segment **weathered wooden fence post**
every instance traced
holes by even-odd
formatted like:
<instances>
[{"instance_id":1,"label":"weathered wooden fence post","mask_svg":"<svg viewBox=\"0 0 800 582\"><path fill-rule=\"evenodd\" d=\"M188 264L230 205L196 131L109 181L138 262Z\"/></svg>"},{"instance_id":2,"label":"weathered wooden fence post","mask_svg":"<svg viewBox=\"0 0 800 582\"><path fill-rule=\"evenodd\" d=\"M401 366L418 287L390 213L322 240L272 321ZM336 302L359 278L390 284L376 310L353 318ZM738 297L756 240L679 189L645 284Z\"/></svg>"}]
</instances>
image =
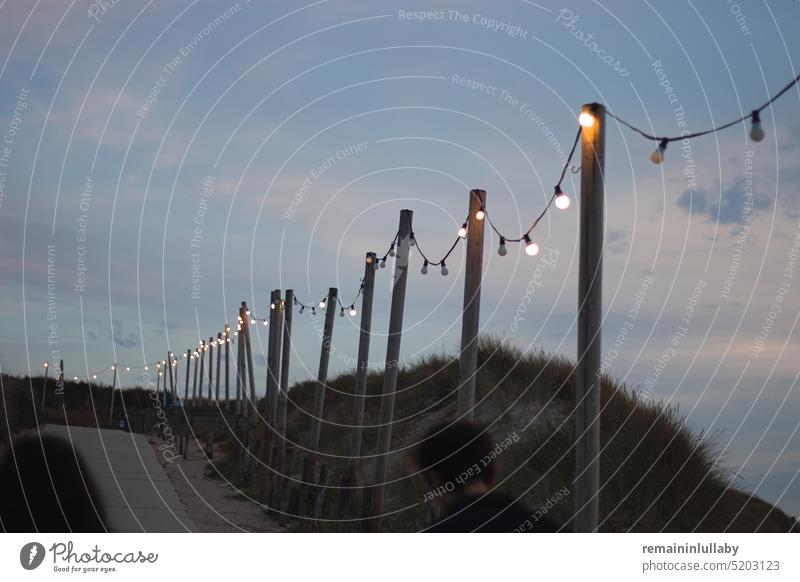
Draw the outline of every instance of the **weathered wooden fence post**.
<instances>
[{"instance_id":1,"label":"weathered wooden fence post","mask_svg":"<svg viewBox=\"0 0 800 582\"><path fill-rule=\"evenodd\" d=\"M240 306L238 323L236 335L237 340L237 360L236 383L236 412L238 416L242 416L244 412L244 385L244 340L244 335L242 328L244 310Z\"/></svg>"},{"instance_id":2,"label":"weathered wooden fence post","mask_svg":"<svg viewBox=\"0 0 800 582\"><path fill-rule=\"evenodd\" d=\"M281 295L280 290L272 290L270 297L269 322L267 356L267 367L266 390L264 413L267 423L267 433L268 441L272 441L271 434L275 429L276 415L276 408L273 403L277 404L277 392L279 384L280 365L279 358L280 351L281 331Z\"/></svg>"},{"instance_id":3,"label":"weathered wooden fence post","mask_svg":"<svg viewBox=\"0 0 800 582\"><path fill-rule=\"evenodd\" d=\"M258 414L256 398L252 350L250 336L250 324L251 326L250 312L246 302L242 301L243 315L242 332L244 336L246 359L246 364L248 372L248 378L250 386L249 395L250 404L248 410L248 416L253 423L257 418Z\"/></svg>"},{"instance_id":4,"label":"weathered wooden fence post","mask_svg":"<svg viewBox=\"0 0 800 582\"><path fill-rule=\"evenodd\" d=\"M199 353L196 349L192 354L191 357L194 361L193 388L192 393L192 406L197 406L197 389L198 381L199 357Z\"/></svg>"},{"instance_id":5,"label":"weathered wooden fence post","mask_svg":"<svg viewBox=\"0 0 800 582\"><path fill-rule=\"evenodd\" d=\"M222 343L222 334L220 331L217 335L217 351L216 374L215 399L219 407L220 393L220 377L221 365Z\"/></svg>"},{"instance_id":6,"label":"weathered wooden fence post","mask_svg":"<svg viewBox=\"0 0 800 582\"><path fill-rule=\"evenodd\" d=\"M169 382L170 388L169 397L171 402L174 403L175 395L175 385L176 381L174 376L175 368L173 361L173 355L171 351L167 351L167 368L169 371Z\"/></svg>"},{"instance_id":7,"label":"weathered wooden fence post","mask_svg":"<svg viewBox=\"0 0 800 582\"><path fill-rule=\"evenodd\" d=\"M42 393L41 406L40 410L44 409L47 390L47 383L49 368L49 364L50 363L46 362L43 364L44 370L43 389Z\"/></svg>"},{"instance_id":8,"label":"weathered wooden fence post","mask_svg":"<svg viewBox=\"0 0 800 582\"><path fill-rule=\"evenodd\" d=\"M599 519L600 455L601 345L602 296L602 265L604 226L604 144L605 108L598 104L587 104L582 111L594 117L594 123L582 128L579 279L578 300L578 336L577 341L575 453L575 532L592 532L597 530Z\"/></svg>"},{"instance_id":9,"label":"weathered wooden fence post","mask_svg":"<svg viewBox=\"0 0 800 582\"><path fill-rule=\"evenodd\" d=\"M337 288L330 287L325 304L326 311L316 389L312 414L312 422L308 442L308 453L305 458L301 491L299 514L303 518L306 514L306 508L309 487L314 483L316 471L316 461L318 453L324 407L325 394L327 385L327 378L334 321L337 309L337 300L338 292Z\"/></svg>"},{"instance_id":10,"label":"weathered wooden fence post","mask_svg":"<svg viewBox=\"0 0 800 582\"><path fill-rule=\"evenodd\" d=\"M183 404L184 408L188 405L189 399L189 383L192 354L190 349L187 349L186 358L187 360L186 365L185 384L184 399Z\"/></svg>"},{"instance_id":11,"label":"weathered wooden fence post","mask_svg":"<svg viewBox=\"0 0 800 582\"><path fill-rule=\"evenodd\" d=\"M212 335L208 341L209 360L208 367L208 397L209 405L212 401L213 387L213 365L214 343L214 339Z\"/></svg>"},{"instance_id":12,"label":"weathered wooden fence post","mask_svg":"<svg viewBox=\"0 0 800 582\"><path fill-rule=\"evenodd\" d=\"M372 495L367 510L374 515L371 525L374 530L379 530L384 500L384 488L388 472L388 456L391 440L393 413L399 366L402 330L409 258L410 237L412 228L413 211L407 209L401 211L399 226L399 236L397 245L391 307L383 385L379 411L379 422L376 460Z\"/></svg>"},{"instance_id":13,"label":"weathered wooden fence post","mask_svg":"<svg viewBox=\"0 0 800 582\"><path fill-rule=\"evenodd\" d=\"M278 471L273 472L274 477L271 497L275 495L275 491L280 488L283 495L287 496L287 503L290 490L291 478L286 462L286 441L289 369L291 357L291 333L294 297L292 289L286 289L285 294L285 299L282 303L283 321L281 356L280 379L277 401L276 425L277 445L277 458L276 467L283 472L277 475ZM279 508L283 502L281 497Z\"/></svg>"},{"instance_id":14,"label":"weathered wooden fence post","mask_svg":"<svg viewBox=\"0 0 800 582\"><path fill-rule=\"evenodd\" d=\"M203 397L203 392L205 361L206 357L207 347L204 340L201 340L201 344L199 350L200 363L199 382L198 394L199 400L202 405Z\"/></svg>"},{"instance_id":15,"label":"weathered wooden fence post","mask_svg":"<svg viewBox=\"0 0 800 582\"><path fill-rule=\"evenodd\" d=\"M112 366L113 373L111 389L111 398L109 412L108 424L111 426L113 421L114 403L117 380L118 366L116 362ZM45 378L46 381L46 375Z\"/></svg>"},{"instance_id":16,"label":"weathered wooden fence post","mask_svg":"<svg viewBox=\"0 0 800 582\"><path fill-rule=\"evenodd\" d=\"M470 192L464 289L464 300L463 304L461 346L459 365L459 385L457 397L457 417L471 420L474 414L480 306L486 191L477 189Z\"/></svg>"},{"instance_id":17,"label":"weathered wooden fence post","mask_svg":"<svg viewBox=\"0 0 800 582\"><path fill-rule=\"evenodd\" d=\"M358 486L358 471L361 454L366 387L369 370L369 355L374 291L375 269L377 265L377 255L373 252L367 252L365 259L365 269L362 283L363 289L361 307L361 320L354 393L351 433L349 447L348 467L341 481L339 509L339 516L343 518L349 515L349 510L352 488Z\"/></svg>"},{"instance_id":18,"label":"weathered wooden fence post","mask_svg":"<svg viewBox=\"0 0 800 582\"><path fill-rule=\"evenodd\" d=\"M230 325L226 323L224 336L225 344L225 391L226 413L231 413L230 394L230 378L229 374L230 354L231 341L230 336Z\"/></svg>"}]
</instances>

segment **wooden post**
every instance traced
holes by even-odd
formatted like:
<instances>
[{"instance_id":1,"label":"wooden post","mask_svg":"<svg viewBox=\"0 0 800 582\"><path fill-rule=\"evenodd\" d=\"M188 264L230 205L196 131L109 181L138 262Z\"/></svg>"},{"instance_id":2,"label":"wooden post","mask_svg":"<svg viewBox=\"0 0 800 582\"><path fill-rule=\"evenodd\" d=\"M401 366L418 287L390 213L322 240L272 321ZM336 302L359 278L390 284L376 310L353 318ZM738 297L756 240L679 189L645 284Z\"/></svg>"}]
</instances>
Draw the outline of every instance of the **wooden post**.
<instances>
[{"instance_id":1,"label":"wooden post","mask_svg":"<svg viewBox=\"0 0 800 582\"><path fill-rule=\"evenodd\" d=\"M366 252L361 307L360 333L355 381L351 433L348 460L348 468L342 478L339 511L340 517L344 517L349 506L351 494L351 488L357 485L357 473L360 461L362 441L365 398L368 373L369 369L369 356L374 289L375 271L377 264L377 255L373 252Z\"/></svg>"},{"instance_id":2,"label":"wooden post","mask_svg":"<svg viewBox=\"0 0 800 582\"><path fill-rule=\"evenodd\" d=\"M266 390L264 414L268 427L267 431L274 431L277 418L277 392L279 385L279 359L280 355L281 327L280 321L281 303L280 290L272 290L270 297L269 320L267 355L267 367ZM271 442L270 434L267 439Z\"/></svg>"},{"instance_id":3,"label":"wooden post","mask_svg":"<svg viewBox=\"0 0 800 582\"><path fill-rule=\"evenodd\" d=\"M230 325L226 323L224 336L225 344L225 391L226 413L231 413L230 396L230 378L229 374L230 354L231 341L230 336Z\"/></svg>"},{"instance_id":4,"label":"wooden post","mask_svg":"<svg viewBox=\"0 0 800 582\"><path fill-rule=\"evenodd\" d=\"M189 380L191 364L191 350L187 348L186 359L187 359L185 381L185 386L183 406L186 407L188 403L189 387Z\"/></svg>"},{"instance_id":5,"label":"wooden post","mask_svg":"<svg viewBox=\"0 0 800 582\"><path fill-rule=\"evenodd\" d=\"M236 414L240 416L243 414L243 384L244 362L244 335L241 322L237 327L237 359L236 382ZM239 313L239 321L244 322L243 317L244 311L240 306Z\"/></svg>"},{"instance_id":6,"label":"wooden post","mask_svg":"<svg viewBox=\"0 0 800 582\"><path fill-rule=\"evenodd\" d=\"M157 400L161 401L161 368L160 363L157 363L156 365L157 383L156 388L156 392Z\"/></svg>"},{"instance_id":7,"label":"wooden post","mask_svg":"<svg viewBox=\"0 0 800 582\"><path fill-rule=\"evenodd\" d=\"M118 366L116 361L113 366L113 375L112 380L110 405L108 423L110 425L112 425L113 419L114 403L117 380Z\"/></svg>"},{"instance_id":8,"label":"wooden post","mask_svg":"<svg viewBox=\"0 0 800 582\"><path fill-rule=\"evenodd\" d=\"M171 351L167 351L167 368L169 371L169 380L170 390L169 394L170 402L174 402L175 390L175 379L173 375L174 373L173 355ZM166 379L165 381L165 389L166 387Z\"/></svg>"},{"instance_id":9,"label":"wooden post","mask_svg":"<svg viewBox=\"0 0 800 582\"><path fill-rule=\"evenodd\" d=\"M56 382L56 392L60 390L61 402L63 406L65 403L65 399L64 372L64 360L60 358L59 363L59 373L58 378Z\"/></svg>"},{"instance_id":10,"label":"wooden post","mask_svg":"<svg viewBox=\"0 0 800 582\"><path fill-rule=\"evenodd\" d=\"M207 347L204 340L202 340L198 351L199 352L200 364L199 380L198 397L200 402L204 401L203 400L203 385L204 381L205 357Z\"/></svg>"},{"instance_id":11,"label":"wooden post","mask_svg":"<svg viewBox=\"0 0 800 582\"><path fill-rule=\"evenodd\" d=\"M312 423L308 441L308 453L305 459L301 490L300 507L299 513L301 517L305 515L305 511L307 499L307 488L314 483L316 470L316 462L319 446L326 388L333 327L337 309L337 298L338 292L337 288L330 287L326 302L326 311L318 373L312 416Z\"/></svg>"},{"instance_id":12,"label":"wooden post","mask_svg":"<svg viewBox=\"0 0 800 582\"><path fill-rule=\"evenodd\" d=\"M176 358L174 353L170 352L170 356L171 355L174 361L174 363L171 368L172 372L172 383L173 389L172 393L173 405L178 402L179 384L179 360Z\"/></svg>"},{"instance_id":13,"label":"wooden post","mask_svg":"<svg viewBox=\"0 0 800 582\"><path fill-rule=\"evenodd\" d=\"M214 343L214 339L211 335L207 344L209 353L208 374L208 400L210 405L212 400L213 380L213 365Z\"/></svg>"},{"instance_id":14,"label":"wooden post","mask_svg":"<svg viewBox=\"0 0 800 582\"><path fill-rule=\"evenodd\" d=\"M599 104L584 105L583 110L594 116L594 123L582 130L580 225L580 247L578 285L578 332L577 341L575 455L575 511L574 528L576 532L593 532L597 530L599 519L599 500L600 406L601 386L600 381L602 298L602 262L604 231L604 142L605 109Z\"/></svg>"},{"instance_id":15,"label":"wooden post","mask_svg":"<svg viewBox=\"0 0 800 582\"><path fill-rule=\"evenodd\" d=\"M486 191L477 189L470 192L464 289L464 296L462 320L461 349L459 363L459 385L457 397L457 418L471 420L474 416L479 324L484 232L484 218L478 218L478 211L485 211Z\"/></svg>"},{"instance_id":16,"label":"wooden post","mask_svg":"<svg viewBox=\"0 0 800 582\"><path fill-rule=\"evenodd\" d=\"M294 297L292 289L287 289L285 295L285 301L283 305L283 342L281 352L281 371L279 395L278 410L277 429L281 439L281 451L285 454L286 420L288 397L289 371L291 356L291 338L292 320Z\"/></svg>"},{"instance_id":17,"label":"wooden post","mask_svg":"<svg viewBox=\"0 0 800 582\"><path fill-rule=\"evenodd\" d=\"M248 409L249 418L254 422L258 414L256 400L254 374L252 351L250 337L250 328L251 322L248 308L246 302L242 302L243 312L244 310L243 318L244 322L242 326L242 331L245 335L244 339L245 343L246 359L246 363L248 371L248 378L250 386L250 405Z\"/></svg>"},{"instance_id":18,"label":"wooden post","mask_svg":"<svg viewBox=\"0 0 800 582\"><path fill-rule=\"evenodd\" d=\"M196 349L192 356L193 361L194 359L194 374L193 379L192 402L192 406L196 406L197 402L197 387L198 383L199 353Z\"/></svg>"},{"instance_id":19,"label":"wooden post","mask_svg":"<svg viewBox=\"0 0 800 582\"><path fill-rule=\"evenodd\" d=\"M217 351L216 374L215 397L218 406L219 405L220 395L220 374L221 362L222 346L221 348L222 340L222 334L221 332L217 334Z\"/></svg>"},{"instance_id":20,"label":"wooden post","mask_svg":"<svg viewBox=\"0 0 800 582\"><path fill-rule=\"evenodd\" d=\"M41 403L41 410L43 410L45 405L45 401L47 388L47 383L49 368L49 363L45 361L44 365L45 373L44 372L43 387ZM113 391L112 394L113 396Z\"/></svg>"},{"instance_id":21,"label":"wooden post","mask_svg":"<svg viewBox=\"0 0 800 582\"><path fill-rule=\"evenodd\" d=\"M390 448L394 405L398 374L408 266L409 260L409 248L413 211L402 209L399 224L399 236L396 253L395 268L383 385L379 411L379 421L377 451L377 456L375 464L374 485L370 510L374 516L372 526L375 530L379 529L383 510L384 488L388 472L388 452Z\"/></svg>"}]
</instances>

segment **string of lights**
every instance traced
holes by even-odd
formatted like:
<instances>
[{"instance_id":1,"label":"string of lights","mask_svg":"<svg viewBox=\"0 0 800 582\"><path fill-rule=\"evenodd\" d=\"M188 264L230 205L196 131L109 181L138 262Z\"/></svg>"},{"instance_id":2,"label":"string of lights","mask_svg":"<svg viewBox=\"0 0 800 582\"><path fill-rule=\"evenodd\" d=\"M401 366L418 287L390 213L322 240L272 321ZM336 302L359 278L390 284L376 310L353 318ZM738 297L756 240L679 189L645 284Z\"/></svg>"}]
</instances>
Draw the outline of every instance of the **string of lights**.
<instances>
[{"instance_id":1,"label":"string of lights","mask_svg":"<svg viewBox=\"0 0 800 582\"><path fill-rule=\"evenodd\" d=\"M524 243L526 254L534 256L539 253L540 247L530 236L554 203L559 210L566 210L572 205L568 195L562 191L561 185L571 164L581 136L581 127L592 127L596 118L589 112L584 111L578 116L579 127L553 192L544 208L535 218L527 230L518 237L505 236L492 221L486 208L482 205L476 213L475 219L485 220L500 239L498 254L503 257L507 254L506 243ZM687 140L710 135L744 122L751 120L750 138L755 142L762 142L765 136L760 117L761 112L794 87L800 83L800 74L764 103L747 114L734 120L706 130L684 133L679 136L659 136L648 133L610 111L605 110L609 116L647 140L658 142L657 148L649 157L654 164L663 163L667 146L670 142ZM456 238L442 258L437 261L432 260L424 253L412 229L410 236L410 246L415 247L424 261L421 271L423 275L427 274L430 266L439 266L444 277L448 274L446 262L461 240L467 239L469 216L458 230ZM108 371L150 370L154 366L160 377L162 365L166 369L167 361L162 360L141 366L133 366L114 364L90 374L92 380ZM337 303L342 318L347 310L352 317L358 313L355 306L364 289L363 277L356 295L352 302L345 304L337 297ZM399 230L390 242L387 252L375 261L374 268L385 268L387 259L394 256L399 237ZM315 304L306 304L294 296L294 303L302 314L307 308L316 316L316 308L323 309L327 308L327 295ZM189 359L199 358L201 351L209 350L210 344L202 340L197 348L189 353ZM260 320L267 327L269 318L257 318L248 309L247 316L253 326ZM212 343L220 346L231 340L227 331ZM244 322L239 316L237 330L232 335L237 336ZM172 367L178 366L178 359L173 359ZM48 368L49 364L45 362L42 367ZM269 308L273 309L277 306L272 303ZM182 357L188 357L185 352ZM73 380L78 381L77 375Z\"/></svg>"}]
</instances>

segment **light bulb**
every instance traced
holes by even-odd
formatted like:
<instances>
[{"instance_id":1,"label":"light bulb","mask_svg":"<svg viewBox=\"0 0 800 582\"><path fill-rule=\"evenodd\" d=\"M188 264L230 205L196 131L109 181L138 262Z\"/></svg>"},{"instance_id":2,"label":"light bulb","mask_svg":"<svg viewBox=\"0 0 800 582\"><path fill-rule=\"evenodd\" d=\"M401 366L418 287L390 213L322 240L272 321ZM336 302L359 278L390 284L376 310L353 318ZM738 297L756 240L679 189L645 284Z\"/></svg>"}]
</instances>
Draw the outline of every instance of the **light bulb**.
<instances>
[{"instance_id":1,"label":"light bulb","mask_svg":"<svg viewBox=\"0 0 800 582\"><path fill-rule=\"evenodd\" d=\"M78 381L78 377L76 375L74 378L74 381Z\"/></svg>"},{"instance_id":2,"label":"light bulb","mask_svg":"<svg viewBox=\"0 0 800 582\"><path fill-rule=\"evenodd\" d=\"M369 265L373 263L373 258L370 256L369 255L366 259L366 265L367 263Z\"/></svg>"},{"instance_id":3,"label":"light bulb","mask_svg":"<svg viewBox=\"0 0 800 582\"><path fill-rule=\"evenodd\" d=\"M149 367L148 366L144 366L144 370L147 371L149 370Z\"/></svg>"},{"instance_id":4,"label":"light bulb","mask_svg":"<svg viewBox=\"0 0 800 582\"><path fill-rule=\"evenodd\" d=\"M555 193L556 195L555 200L555 204L558 209L564 210L570 207L571 201L569 197L561 191L560 187L556 185Z\"/></svg>"},{"instance_id":5,"label":"light bulb","mask_svg":"<svg viewBox=\"0 0 800 582\"><path fill-rule=\"evenodd\" d=\"M528 234L526 234L523 239L525 243L525 249L526 253L530 256L536 256L539 252L539 247L537 243L532 242Z\"/></svg>"},{"instance_id":6,"label":"light bulb","mask_svg":"<svg viewBox=\"0 0 800 582\"><path fill-rule=\"evenodd\" d=\"M46 361L43 365L44 368L48 368L49 366L49 365Z\"/></svg>"},{"instance_id":7,"label":"light bulb","mask_svg":"<svg viewBox=\"0 0 800 582\"><path fill-rule=\"evenodd\" d=\"M394 245L391 245L389 250L388 252L388 256L392 257L396 256L395 255Z\"/></svg>"},{"instance_id":8,"label":"light bulb","mask_svg":"<svg viewBox=\"0 0 800 582\"><path fill-rule=\"evenodd\" d=\"M579 114L579 121L580 125L587 128L592 127L595 121L594 116L590 113L585 111Z\"/></svg>"},{"instance_id":9,"label":"light bulb","mask_svg":"<svg viewBox=\"0 0 800 582\"><path fill-rule=\"evenodd\" d=\"M263 322L263 326L267 326L268 325L268 321L265 319Z\"/></svg>"},{"instance_id":10,"label":"light bulb","mask_svg":"<svg viewBox=\"0 0 800 582\"><path fill-rule=\"evenodd\" d=\"M658 165L663 161L668 142L669 141L663 138L659 144L656 150L653 151L650 158L652 163Z\"/></svg>"},{"instance_id":11,"label":"light bulb","mask_svg":"<svg viewBox=\"0 0 800 582\"><path fill-rule=\"evenodd\" d=\"M427 260L425 260L423 266L421 270L421 274L426 275L428 272L428 264L429 264Z\"/></svg>"},{"instance_id":12,"label":"light bulb","mask_svg":"<svg viewBox=\"0 0 800 582\"><path fill-rule=\"evenodd\" d=\"M761 125L760 115L758 111L753 111L751 119L752 121L750 136L754 142L760 142L765 138L765 133Z\"/></svg>"},{"instance_id":13,"label":"light bulb","mask_svg":"<svg viewBox=\"0 0 800 582\"><path fill-rule=\"evenodd\" d=\"M316 314L316 312L315 307L312 307L312 316L315 316Z\"/></svg>"},{"instance_id":14,"label":"light bulb","mask_svg":"<svg viewBox=\"0 0 800 582\"><path fill-rule=\"evenodd\" d=\"M299 311L299 313L303 314L302 313L304 312L304 308L306 307L302 306L301 307Z\"/></svg>"},{"instance_id":15,"label":"light bulb","mask_svg":"<svg viewBox=\"0 0 800 582\"><path fill-rule=\"evenodd\" d=\"M442 260L441 265L441 275L443 276L447 276L449 272L444 261L445 260Z\"/></svg>"},{"instance_id":16,"label":"light bulb","mask_svg":"<svg viewBox=\"0 0 800 582\"><path fill-rule=\"evenodd\" d=\"M246 313L247 316L250 316L251 313L250 310L247 310Z\"/></svg>"},{"instance_id":17,"label":"light bulb","mask_svg":"<svg viewBox=\"0 0 800 582\"><path fill-rule=\"evenodd\" d=\"M340 310L340 317L344 317L345 313L344 314L344 309L343 306Z\"/></svg>"},{"instance_id":18,"label":"light bulb","mask_svg":"<svg viewBox=\"0 0 800 582\"><path fill-rule=\"evenodd\" d=\"M111 369L113 372L116 368L113 364L110 369Z\"/></svg>"},{"instance_id":19,"label":"light bulb","mask_svg":"<svg viewBox=\"0 0 800 582\"><path fill-rule=\"evenodd\" d=\"M255 319L251 319L251 325L255 325L256 324L256 320Z\"/></svg>"},{"instance_id":20,"label":"light bulb","mask_svg":"<svg viewBox=\"0 0 800 582\"><path fill-rule=\"evenodd\" d=\"M507 252L506 243L505 237L500 236L500 242L498 250L498 255L501 256L506 256Z\"/></svg>"},{"instance_id":21,"label":"light bulb","mask_svg":"<svg viewBox=\"0 0 800 582\"><path fill-rule=\"evenodd\" d=\"M465 239L467 236L467 226L465 222L459 229L458 231L458 235L461 239Z\"/></svg>"},{"instance_id":22,"label":"light bulb","mask_svg":"<svg viewBox=\"0 0 800 582\"><path fill-rule=\"evenodd\" d=\"M383 258L380 262L380 268L385 268L386 264L385 258Z\"/></svg>"},{"instance_id":23,"label":"light bulb","mask_svg":"<svg viewBox=\"0 0 800 582\"><path fill-rule=\"evenodd\" d=\"M325 308L326 302L325 304L325 300L321 300L319 303L319 307L321 308Z\"/></svg>"},{"instance_id":24,"label":"light bulb","mask_svg":"<svg viewBox=\"0 0 800 582\"><path fill-rule=\"evenodd\" d=\"M410 238L409 245L412 247L416 245L416 242L415 237L413 231L410 235Z\"/></svg>"},{"instance_id":25,"label":"light bulb","mask_svg":"<svg viewBox=\"0 0 800 582\"><path fill-rule=\"evenodd\" d=\"M274 302L270 304L270 309L275 309L275 304Z\"/></svg>"},{"instance_id":26,"label":"light bulb","mask_svg":"<svg viewBox=\"0 0 800 582\"><path fill-rule=\"evenodd\" d=\"M478 220L483 220L485 217L485 210L482 208L476 212L475 217Z\"/></svg>"},{"instance_id":27,"label":"light bulb","mask_svg":"<svg viewBox=\"0 0 800 582\"><path fill-rule=\"evenodd\" d=\"M351 306L349 312L350 316L354 317L357 315L357 311L354 306Z\"/></svg>"},{"instance_id":28,"label":"light bulb","mask_svg":"<svg viewBox=\"0 0 800 582\"><path fill-rule=\"evenodd\" d=\"M92 379L97 379L97 375L95 374L93 374L92 377Z\"/></svg>"}]
</instances>

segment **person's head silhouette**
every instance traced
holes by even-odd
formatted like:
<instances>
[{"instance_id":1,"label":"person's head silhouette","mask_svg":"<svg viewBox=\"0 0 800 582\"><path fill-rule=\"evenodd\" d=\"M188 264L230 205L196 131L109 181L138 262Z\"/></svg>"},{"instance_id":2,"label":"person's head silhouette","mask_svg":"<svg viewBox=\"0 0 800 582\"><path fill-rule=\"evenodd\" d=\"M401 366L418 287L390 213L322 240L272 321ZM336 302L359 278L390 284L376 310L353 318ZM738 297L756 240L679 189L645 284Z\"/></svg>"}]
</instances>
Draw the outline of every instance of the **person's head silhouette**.
<instances>
[{"instance_id":1,"label":"person's head silhouette","mask_svg":"<svg viewBox=\"0 0 800 582\"><path fill-rule=\"evenodd\" d=\"M0 465L0 528L7 532L98 532L105 531L98 492L77 453L69 443L53 436L36 435L21 438L14 442Z\"/></svg>"}]
</instances>

